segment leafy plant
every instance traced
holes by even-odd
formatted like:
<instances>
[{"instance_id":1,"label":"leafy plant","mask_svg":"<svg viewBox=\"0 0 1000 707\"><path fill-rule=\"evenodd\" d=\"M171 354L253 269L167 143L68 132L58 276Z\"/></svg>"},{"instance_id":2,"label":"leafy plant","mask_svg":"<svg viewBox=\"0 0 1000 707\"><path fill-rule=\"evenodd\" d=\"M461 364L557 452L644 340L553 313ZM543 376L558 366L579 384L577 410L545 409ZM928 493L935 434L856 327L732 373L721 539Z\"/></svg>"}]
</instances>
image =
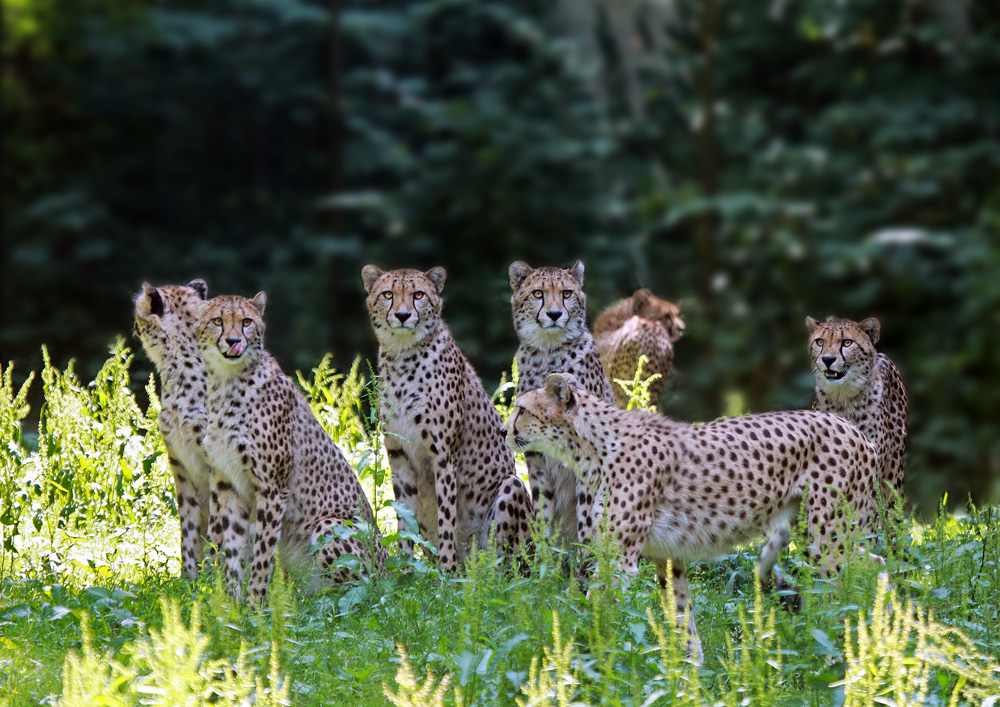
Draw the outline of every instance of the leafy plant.
<instances>
[{"instance_id":1,"label":"leafy plant","mask_svg":"<svg viewBox=\"0 0 1000 707\"><path fill-rule=\"evenodd\" d=\"M450 685L450 675L445 675L437 686L436 679L429 665L423 685L417 683L405 649L401 644L397 648L400 660L400 666L395 677L397 691L394 692L383 682L383 693L390 703L399 707L444 707L444 698ZM454 703L456 707L461 707L463 703L460 686L456 685L454 689Z\"/></svg>"},{"instance_id":2,"label":"leafy plant","mask_svg":"<svg viewBox=\"0 0 1000 707\"><path fill-rule=\"evenodd\" d=\"M650 405L650 394L649 387L656 380L663 376L659 372L644 376L644 370L649 358L643 353L638 359L636 372L632 380L622 379L614 379L614 383L622 387L628 397L627 410L635 409L656 412L655 406Z\"/></svg>"},{"instance_id":3,"label":"leafy plant","mask_svg":"<svg viewBox=\"0 0 1000 707\"><path fill-rule=\"evenodd\" d=\"M94 647L89 618L85 613L81 621L82 641L81 652L68 654L64 665L62 696L55 703L61 707L90 707L95 704L111 704L125 706L149 704L174 705L230 705L234 707L251 703L265 707L290 705L288 680L281 675L277 643L272 644L269 673L265 681L250 664L247 647L242 644L235 662L208 659L205 654L210 639L202 633L200 610L197 604L193 607L189 626L182 620L180 604L162 597L160 603L163 620L161 629L150 628L147 634L121 648L126 660L121 661L113 654L99 655Z\"/></svg>"},{"instance_id":4,"label":"leafy plant","mask_svg":"<svg viewBox=\"0 0 1000 707\"><path fill-rule=\"evenodd\" d=\"M904 602L889 588L887 578L879 580L878 594L868 617L860 611L855 625L846 619L845 656L848 668L843 682L846 707L858 707L891 699L895 705L925 705L933 684L945 689L949 705L968 704L986 704L987 699L1000 700L1000 662L981 653L972 641L959 630L945 626L934 620L932 611L916 606L911 600Z\"/></svg>"},{"instance_id":5,"label":"leafy plant","mask_svg":"<svg viewBox=\"0 0 1000 707\"><path fill-rule=\"evenodd\" d=\"M361 357L356 357L347 374L337 373L334 368L332 355L327 354L322 359L319 365L312 369L312 379L308 381L301 372L297 372L297 379L306 396L313 414L322 424L325 430L338 445L352 450L356 448L366 439L365 430L360 416L362 412L360 408L362 395L365 388L365 381L360 373Z\"/></svg>"},{"instance_id":6,"label":"leafy plant","mask_svg":"<svg viewBox=\"0 0 1000 707\"><path fill-rule=\"evenodd\" d=\"M28 454L22 445L21 422L29 413L27 398L29 388L35 374L31 373L15 394L13 380L13 364L9 364L5 369L0 365L0 516L0 526L3 532L0 559L0 578L4 577L13 563L13 556L17 551L15 539L20 533L20 525L25 504L29 497L17 481L17 472Z\"/></svg>"}]
</instances>

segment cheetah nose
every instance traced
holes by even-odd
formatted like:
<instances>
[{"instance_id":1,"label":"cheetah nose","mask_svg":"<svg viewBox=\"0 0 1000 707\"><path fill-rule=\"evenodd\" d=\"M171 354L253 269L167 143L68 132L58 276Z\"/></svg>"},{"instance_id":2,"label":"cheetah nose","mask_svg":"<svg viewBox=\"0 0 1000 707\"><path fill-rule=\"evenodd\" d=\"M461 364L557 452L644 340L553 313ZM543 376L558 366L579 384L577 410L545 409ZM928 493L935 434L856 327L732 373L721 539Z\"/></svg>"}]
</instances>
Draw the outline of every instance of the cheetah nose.
<instances>
[{"instance_id":1,"label":"cheetah nose","mask_svg":"<svg viewBox=\"0 0 1000 707\"><path fill-rule=\"evenodd\" d=\"M230 345L230 347L237 343L238 343L242 340L238 337L227 337L226 339L226 343Z\"/></svg>"},{"instance_id":2,"label":"cheetah nose","mask_svg":"<svg viewBox=\"0 0 1000 707\"><path fill-rule=\"evenodd\" d=\"M396 316L400 323L404 323L408 320L411 315L409 312L396 312Z\"/></svg>"},{"instance_id":3,"label":"cheetah nose","mask_svg":"<svg viewBox=\"0 0 1000 707\"><path fill-rule=\"evenodd\" d=\"M833 355L824 355L821 359L824 364L829 367L836 361L836 357Z\"/></svg>"},{"instance_id":4,"label":"cheetah nose","mask_svg":"<svg viewBox=\"0 0 1000 707\"><path fill-rule=\"evenodd\" d=\"M562 313L559 311L548 311L547 314L550 319L555 322L560 318Z\"/></svg>"}]
</instances>

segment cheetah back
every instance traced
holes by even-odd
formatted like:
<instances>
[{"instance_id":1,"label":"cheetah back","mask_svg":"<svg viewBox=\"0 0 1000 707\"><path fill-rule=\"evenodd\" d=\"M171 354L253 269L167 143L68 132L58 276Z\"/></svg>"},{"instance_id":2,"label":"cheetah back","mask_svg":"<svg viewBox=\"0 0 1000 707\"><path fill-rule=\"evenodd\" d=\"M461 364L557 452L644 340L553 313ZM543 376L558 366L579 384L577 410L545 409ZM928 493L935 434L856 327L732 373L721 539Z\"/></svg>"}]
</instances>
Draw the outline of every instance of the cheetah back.
<instances>
[{"instance_id":1,"label":"cheetah back","mask_svg":"<svg viewBox=\"0 0 1000 707\"><path fill-rule=\"evenodd\" d=\"M616 404L624 409L628 403L628 393L616 380L633 380L637 370L640 356L645 356L647 361L644 371L645 379L654 374L660 374L649 386L650 403L655 409L660 406L665 385L673 369L674 354L673 343L681 337L685 326L680 317L680 310L675 304L654 295L647 290L641 288L629 298L620 301L602 312L595 321L594 331L595 343L605 370L611 380Z\"/></svg>"}]
</instances>

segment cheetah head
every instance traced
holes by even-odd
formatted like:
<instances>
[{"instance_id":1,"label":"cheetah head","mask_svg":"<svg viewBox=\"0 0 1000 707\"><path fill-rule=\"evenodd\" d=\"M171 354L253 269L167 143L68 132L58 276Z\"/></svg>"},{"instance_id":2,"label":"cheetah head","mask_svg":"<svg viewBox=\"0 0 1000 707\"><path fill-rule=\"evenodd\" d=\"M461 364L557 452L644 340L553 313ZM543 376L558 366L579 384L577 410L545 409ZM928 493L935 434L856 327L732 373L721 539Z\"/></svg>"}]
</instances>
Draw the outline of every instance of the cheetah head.
<instances>
[{"instance_id":1,"label":"cheetah head","mask_svg":"<svg viewBox=\"0 0 1000 707\"><path fill-rule=\"evenodd\" d=\"M680 310L677 305L653 294L646 288L635 291L631 298L633 310L633 315L661 325L672 343L677 341L683 334L686 325L680 317Z\"/></svg>"},{"instance_id":2,"label":"cheetah head","mask_svg":"<svg viewBox=\"0 0 1000 707\"><path fill-rule=\"evenodd\" d=\"M193 338L200 305L207 295L207 284L202 280L196 279L184 286L169 285L156 288L145 282L135 298L134 332L139 338L147 354L156 366L160 367L172 341L176 341L178 337Z\"/></svg>"},{"instance_id":3,"label":"cheetah head","mask_svg":"<svg viewBox=\"0 0 1000 707\"><path fill-rule=\"evenodd\" d=\"M586 329L586 298L582 288L584 272L584 264L578 260L568 269L552 267L533 268L521 261L513 262L509 268L510 283L513 293L511 301L514 325L521 341L540 348L549 348L579 337Z\"/></svg>"},{"instance_id":4,"label":"cheetah head","mask_svg":"<svg viewBox=\"0 0 1000 707\"><path fill-rule=\"evenodd\" d=\"M873 367L876 353L875 346L879 338L880 324L874 317L858 322L846 319L831 318L821 323L811 317L806 317L806 325L810 333L808 348L813 371L819 387L830 392L846 392L862 387L867 381Z\"/></svg>"},{"instance_id":5,"label":"cheetah head","mask_svg":"<svg viewBox=\"0 0 1000 707\"><path fill-rule=\"evenodd\" d=\"M442 304L441 295L447 274L444 268L436 267L425 272L409 269L402 269L385 272L373 265L366 265L362 271L362 277L367 295L366 302L376 336L381 346L396 349L412 346L421 341L436 329L440 320Z\"/></svg>"},{"instance_id":6,"label":"cheetah head","mask_svg":"<svg viewBox=\"0 0 1000 707\"><path fill-rule=\"evenodd\" d=\"M579 383L571 374L552 373L547 377L545 387L523 393L516 399L514 407L505 424L505 440L509 447L516 452L532 451L545 453L570 463L564 458L574 447L576 437L575 418L577 411L578 396L586 395Z\"/></svg>"},{"instance_id":7,"label":"cheetah head","mask_svg":"<svg viewBox=\"0 0 1000 707\"><path fill-rule=\"evenodd\" d=\"M263 317L266 304L266 293L260 292L251 299L233 295L220 296L202 304L196 335L202 355L208 367L216 371L234 373L257 361L262 353L265 328Z\"/></svg>"}]
</instances>

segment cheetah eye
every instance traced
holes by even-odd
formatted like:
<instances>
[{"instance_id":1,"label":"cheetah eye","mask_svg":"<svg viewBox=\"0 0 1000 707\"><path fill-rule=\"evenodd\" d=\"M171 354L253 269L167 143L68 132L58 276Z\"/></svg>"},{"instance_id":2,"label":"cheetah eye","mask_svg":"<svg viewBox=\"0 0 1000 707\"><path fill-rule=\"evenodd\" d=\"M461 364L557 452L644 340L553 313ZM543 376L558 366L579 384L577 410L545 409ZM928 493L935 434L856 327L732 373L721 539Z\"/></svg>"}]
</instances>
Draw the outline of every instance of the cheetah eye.
<instances>
[{"instance_id":1,"label":"cheetah eye","mask_svg":"<svg viewBox=\"0 0 1000 707\"><path fill-rule=\"evenodd\" d=\"M385 291L381 293L381 297L387 300L391 300L393 297L393 295L391 291Z\"/></svg>"},{"instance_id":2,"label":"cheetah eye","mask_svg":"<svg viewBox=\"0 0 1000 707\"><path fill-rule=\"evenodd\" d=\"M825 343L823 339L819 338L818 338L813 341L815 345L820 347L824 346Z\"/></svg>"},{"instance_id":3,"label":"cheetah eye","mask_svg":"<svg viewBox=\"0 0 1000 707\"><path fill-rule=\"evenodd\" d=\"M216 317L211 319L211 323L217 326L222 326L223 324L223 319L220 317Z\"/></svg>"},{"instance_id":4,"label":"cheetah eye","mask_svg":"<svg viewBox=\"0 0 1000 707\"><path fill-rule=\"evenodd\" d=\"M535 299L542 299L544 295L544 293L540 290L534 290L532 293L532 297Z\"/></svg>"},{"instance_id":5,"label":"cheetah eye","mask_svg":"<svg viewBox=\"0 0 1000 707\"><path fill-rule=\"evenodd\" d=\"M573 296L573 291L568 289L567 290L563 290L562 295L564 299L568 299Z\"/></svg>"},{"instance_id":6,"label":"cheetah eye","mask_svg":"<svg viewBox=\"0 0 1000 707\"><path fill-rule=\"evenodd\" d=\"M424 298L425 294L424 292L420 291L416 291L414 294L414 300L419 300L423 298Z\"/></svg>"},{"instance_id":7,"label":"cheetah eye","mask_svg":"<svg viewBox=\"0 0 1000 707\"><path fill-rule=\"evenodd\" d=\"M842 345L845 347L849 347L853 345L854 344L854 340L850 339L847 339L843 340Z\"/></svg>"},{"instance_id":8,"label":"cheetah eye","mask_svg":"<svg viewBox=\"0 0 1000 707\"><path fill-rule=\"evenodd\" d=\"M244 318L242 321L242 326L245 328L249 326L253 323L253 320L249 318Z\"/></svg>"}]
</instances>

